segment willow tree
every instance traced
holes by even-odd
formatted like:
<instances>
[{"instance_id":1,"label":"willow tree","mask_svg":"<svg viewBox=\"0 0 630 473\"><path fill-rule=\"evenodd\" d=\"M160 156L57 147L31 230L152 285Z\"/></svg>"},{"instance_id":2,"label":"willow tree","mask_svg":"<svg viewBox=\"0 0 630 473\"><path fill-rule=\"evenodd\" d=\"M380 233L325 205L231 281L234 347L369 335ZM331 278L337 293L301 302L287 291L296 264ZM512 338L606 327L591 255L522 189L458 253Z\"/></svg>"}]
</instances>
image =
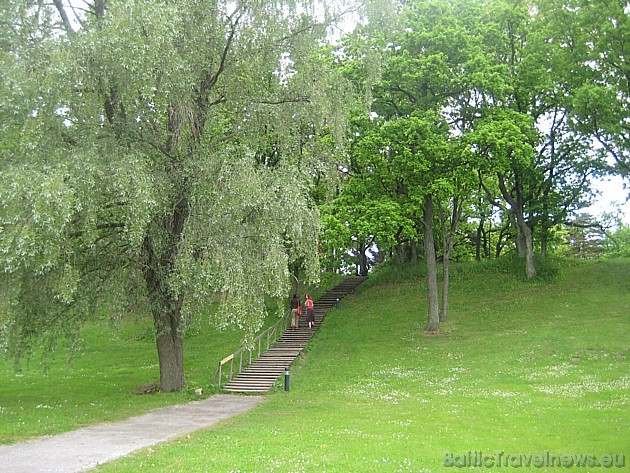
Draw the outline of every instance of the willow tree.
<instances>
[{"instance_id":1,"label":"willow tree","mask_svg":"<svg viewBox=\"0 0 630 473\"><path fill-rule=\"evenodd\" d=\"M75 339L77 323L86 319L101 296L122 301L131 275L138 275L150 305L155 327L162 391L180 390L184 385L183 330L187 322L219 295L223 303L215 323L239 325L249 337L262 325L265 296L283 296L287 292L289 263L301 259L313 276L317 269L318 212L308 197L314 176L326 176L337 152L334 143L341 143L348 96L343 80L333 71L323 70L317 53L336 12L310 1L280 0L181 0L173 3L155 0L86 0L85 15L53 1L56 10L39 2L7 12L8 22L21 32L27 22L42 42L40 63L26 62L28 56L5 46L15 40L3 32L3 59L10 62L14 86L5 90L1 113L11 111L11 136L0 150L4 163L0 180L0 262L5 279L0 326L0 340L18 358L42 334ZM54 25L49 35L37 30L46 24ZM48 23L30 18L45 13Z\"/></svg>"}]
</instances>

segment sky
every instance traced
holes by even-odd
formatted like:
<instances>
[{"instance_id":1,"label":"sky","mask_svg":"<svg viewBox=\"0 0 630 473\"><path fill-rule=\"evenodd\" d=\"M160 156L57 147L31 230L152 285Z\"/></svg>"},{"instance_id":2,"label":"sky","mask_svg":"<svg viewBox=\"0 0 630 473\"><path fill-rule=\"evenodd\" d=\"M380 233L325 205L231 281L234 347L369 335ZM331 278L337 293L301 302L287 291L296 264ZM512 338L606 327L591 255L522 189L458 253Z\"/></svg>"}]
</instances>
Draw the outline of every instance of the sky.
<instances>
[{"instance_id":1,"label":"sky","mask_svg":"<svg viewBox=\"0 0 630 473\"><path fill-rule=\"evenodd\" d=\"M595 187L601 194L597 199L596 203L590 207L583 210L584 213L590 213L596 216L605 212L613 212L616 207L620 205L622 212L621 219L625 225L630 225L630 201L626 199L630 196L630 182L626 181L626 188L624 188L624 180L618 176L607 178L603 178L596 181Z\"/></svg>"}]
</instances>

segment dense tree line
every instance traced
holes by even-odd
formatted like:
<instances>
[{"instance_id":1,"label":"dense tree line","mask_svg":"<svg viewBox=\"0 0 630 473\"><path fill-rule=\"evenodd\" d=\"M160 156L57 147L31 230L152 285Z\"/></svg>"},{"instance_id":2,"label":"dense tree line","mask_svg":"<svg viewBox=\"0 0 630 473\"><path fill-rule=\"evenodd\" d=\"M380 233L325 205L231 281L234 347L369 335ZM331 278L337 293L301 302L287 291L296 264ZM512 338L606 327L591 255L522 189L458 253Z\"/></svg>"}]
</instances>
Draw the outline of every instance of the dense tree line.
<instances>
[{"instance_id":1,"label":"dense tree line","mask_svg":"<svg viewBox=\"0 0 630 473\"><path fill-rule=\"evenodd\" d=\"M593 179L609 172L628 173L628 132L629 76L624 32L628 30L627 7L623 2L548 0L533 1L475 0L403 1L399 27L379 34L360 29L343 44L338 65L359 89L368 89L371 101L354 122L346 186L328 211L328 225L333 229L345 226L350 230L344 235L333 230L327 241L335 255L346 255L350 247L356 252L358 272L366 272L366 254L390 254L402 262L423 250L428 272L429 330L436 330L448 313L448 264L458 243L478 258L498 255L512 246L522 260L528 280L536 277L535 250L545 256L563 224L572 222L577 212L591 203ZM382 59L380 77L374 81L360 66L376 50ZM437 249L444 265L441 310L438 310Z\"/></svg>"}]
</instances>

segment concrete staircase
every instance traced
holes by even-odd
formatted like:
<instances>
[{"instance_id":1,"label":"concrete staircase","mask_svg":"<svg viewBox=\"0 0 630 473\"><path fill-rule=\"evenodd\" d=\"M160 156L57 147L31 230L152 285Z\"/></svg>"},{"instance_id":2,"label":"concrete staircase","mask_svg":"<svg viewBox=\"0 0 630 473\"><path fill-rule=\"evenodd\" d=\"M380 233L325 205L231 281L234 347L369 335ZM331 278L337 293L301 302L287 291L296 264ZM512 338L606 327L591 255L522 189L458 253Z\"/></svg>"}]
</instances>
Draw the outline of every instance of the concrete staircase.
<instances>
[{"instance_id":1,"label":"concrete staircase","mask_svg":"<svg viewBox=\"0 0 630 473\"><path fill-rule=\"evenodd\" d=\"M315 327L310 329L305 319L305 312L300 316L299 329L288 328L284 334L270 348L233 378L222 388L225 392L242 393L261 393L269 391L273 386L278 378L284 374L286 368L290 366L313 336L330 308L334 307L342 298L351 292L367 278L364 277L356 277L343 282L316 300L314 305Z\"/></svg>"}]
</instances>

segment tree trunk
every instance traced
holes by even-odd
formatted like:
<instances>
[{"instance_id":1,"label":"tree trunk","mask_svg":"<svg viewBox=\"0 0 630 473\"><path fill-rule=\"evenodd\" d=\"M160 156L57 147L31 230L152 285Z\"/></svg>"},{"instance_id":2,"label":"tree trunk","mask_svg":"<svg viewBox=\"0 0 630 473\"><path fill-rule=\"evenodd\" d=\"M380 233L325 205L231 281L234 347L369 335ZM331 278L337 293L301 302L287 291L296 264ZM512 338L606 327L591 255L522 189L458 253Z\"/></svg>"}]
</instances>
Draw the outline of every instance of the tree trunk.
<instances>
[{"instance_id":1,"label":"tree trunk","mask_svg":"<svg viewBox=\"0 0 630 473\"><path fill-rule=\"evenodd\" d=\"M449 296L450 274L450 255L445 252L443 262L443 276L442 297L442 301L439 318L440 322L444 322L448 316L448 300Z\"/></svg>"},{"instance_id":2,"label":"tree trunk","mask_svg":"<svg viewBox=\"0 0 630 473\"><path fill-rule=\"evenodd\" d=\"M543 228L541 236L541 255L542 257L546 257L548 250L548 243L549 239L548 234L548 230Z\"/></svg>"},{"instance_id":3,"label":"tree trunk","mask_svg":"<svg viewBox=\"0 0 630 473\"><path fill-rule=\"evenodd\" d=\"M522 210L519 208L514 211L518 232L517 240L520 244L519 252L519 256L525 259L525 270L527 279L530 280L534 278L536 274L534 259L533 243L532 232L525 220Z\"/></svg>"},{"instance_id":4,"label":"tree trunk","mask_svg":"<svg viewBox=\"0 0 630 473\"><path fill-rule=\"evenodd\" d=\"M524 233L526 248L525 260L526 266L526 276L528 280L532 279L536 276L536 272L534 259L533 242L532 234L530 229L525 225Z\"/></svg>"},{"instance_id":5,"label":"tree trunk","mask_svg":"<svg viewBox=\"0 0 630 473\"><path fill-rule=\"evenodd\" d=\"M146 261L144 274L153 315L160 375L160 388L163 392L180 391L184 386L183 341L181 307L184 297L182 293L175 301L170 293L165 269L153 250L152 238L146 236L143 245Z\"/></svg>"},{"instance_id":6,"label":"tree trunk","mask_svg":"<svg viewBox=\"0 0 630 473\"><path fill-rule=\"evenodd\" d=\"M410 241L411 249L410 261L411 265L415 266L418 262L418 250L419 242L415 241Z\"/></svg>"},{"instance_id":7,"label":"tree trunk","mask_svg":"<svg viewBox=\"0 0 630 473\"><path fill-rule=\"evenodd\" d=\"M434 237L433 228L433 201L431 195L425 196L424 213L424 223L425 249L427 269L428 310L428 317L427 332L437 332L439 329L439 318L437 272L437 266Z\"/></svg>"},{"instance_id":8,"label":"tree trunk","mask_svg":"<svg viewBox=\"0 0 630 473\"><path fill-rule=\"evenodd\" d=\"M293 269L292 273L293 281L293 294L299 295L299 275L300 277L299 270L299 265L295 264L292 269Z\"/></svg>"},{"instance_id":9,"label":"tree trunk","mask_svg":"<svg viewBox=\"0 0 630 473\"><path fill-rule=\"evenodd\" d=\"M160 314L154 314L157 343L157 348L160 372L160 388L164 392L180 391L185 386L184 365L184 352L183 331L181 326L181 306L178 304L171 313L165 311Z\"/></svg>"},{"instance_id":10,"label":"tree trunk","mask_svg":"<svg viewBox=\"0 0 630 473\"><path fill-rule=\"evenodd\" d=\"M515 196L510 195L506 186L504 176L498 173L499 183L499 187L503 196L512 208L512 213L517 229L517 249L519 257L524 258L526 266L526 276L528 280L534 278L536 273L534 261L533 244L532 232L528 225L525 218L525 208L526 202L523 196L521 181L518 175L515 175L516 187Z\"/></svg>"},{"instance_id":11,"label":"tree trunk","mask_svg":"<svg viewBox=\"0 0 630 473\"><path fill-rule=\"evenodd\" d=\"M450 216L446 217L441 206L439 206L442 231L443 259L443 273L442 296L442 301L439 318L440 322L446 321L448 314L448 304L450 281L450 260L452 256L456 234L457 224L461 216L462 210L459 197L453 197L451 204L451 212Z\"/></svg>"},{"instance_id":12,"label":"tree trunk","mask_svg":"<svg viewBox=\"0 0 630 473\"><path fill-rule=\"evenodd\" d=\"M368 247L364 246L357 242L357 276L367 276L369 273L369 266L368 259L366 253Z\"/></svg>"},{"instance_id":13,"label":"tree trunk","mask_svg":"<svg viewBox=\"0 0 630 473\"><path fill-rule=\"evenodd\" d=\"M180 391L184 386L183 341L181 307L183 300L183 294L175 300L171 297L167 282L152 249L152 243L149 237L146 237L143 246L149 264L145 266L144 274L153 315L160 375L160 388L163 392Z\"/></svg>"},{"instance_id":14,"label":"tree trunk","mask_svg":"<svg viewBox=\"0 0 630 473\"><path fill-rule=\"evenodd\" d=\"M515 217L514 224L516 231L516 240L517 254L519 258L525 258L527 251L527 245L525 236L522 230L522 226L519 222L517 217L516 219Z\"/></svg>"},{"instance_id":15,"label":"tree trunk","mask_svg":"<svg viewBox=\"0 0 630 473\"><path fill-rule=\"evenodd\" d=\"M146 234L142 247L144 260L143 272L152 309L156 334L156 342L160 373L160 387L163 392L180 391L185 386L183 344L183 323L181 310L184 300L184 293L174 294L170 286L169 281L173 273L179 246L185 223L189 213L187 194L184 191L173 207L172 213L164 217L162 221L151 226L154 235ZM156 249L155 241L161 242L160 249Z\"/></svg>"},{"instance_id":16,"label":"tree trunk","mask_svg":"<svg viewBox=\"0 0 630 473\"><path fill-rule=\"evenodd\" d=\"M476 261L480 261L481 259L482 238L484 237L484 220L485 219L481 218L478 226L476 231L475 252L475 257Z\"/></svg>"},{"instance_id":17,"label":"tree trunk","mask_svg":"<svg viewBox=\"0 0 630 473\"><path fill-rule=\"evenodd\" d=\"M548 216L546 213L544 213L541 226L541 234L540 238L541 246L541 256L546 258L547 254L550 234L550 224ZM547 205L545 204L543 212L547 212L549 211L546 209Z\"/></svg>"},{"instance_id":18,"label":"tree trunk","mask_svg":"<svg viewBox=\"0 0 630 473\"><path fill-rule=\"evenodd\" d=\"M404 247L403 241L399 241L395 246L395 251L399 264L403 264L406 263L406 251Z\"/></svg>"}]
</instances>

